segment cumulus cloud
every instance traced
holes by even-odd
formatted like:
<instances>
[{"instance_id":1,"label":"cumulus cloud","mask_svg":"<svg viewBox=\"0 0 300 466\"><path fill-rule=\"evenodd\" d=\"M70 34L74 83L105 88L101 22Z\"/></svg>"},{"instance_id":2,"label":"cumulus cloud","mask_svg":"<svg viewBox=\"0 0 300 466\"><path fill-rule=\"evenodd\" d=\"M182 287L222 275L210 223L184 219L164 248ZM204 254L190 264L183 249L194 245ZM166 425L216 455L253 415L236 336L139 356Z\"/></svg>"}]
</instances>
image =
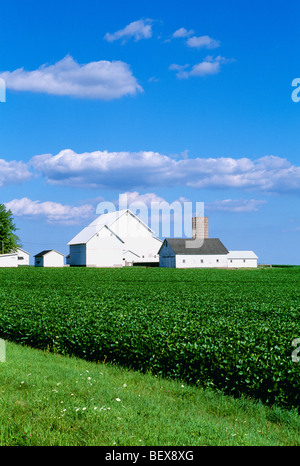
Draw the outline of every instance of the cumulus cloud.
<instances>
[{"instance_id":1,"label":"cumulus cloud","mask_svg":"<svg viewBox=\"0 0 300 466\"><path fill-rule=\"evenodd\" d=\"M82 219L89 218L96 212L92 205L88 204L77 206L64 205L56 202L47 201L41 202L37 200L34 201L26 197L19 199L15 199L7 203L6 202L6 207L11 210L14 215L27 218L45 219L49 223L75 224L80 222Z\"/></svg>"},{"instance_id":2,"label":"cumulus cloud","mask_svg":"<svg viewBox=\"0 0 300 466\"><path fill-rule=\"evenodd\" d=\"M46 177L50 184L98 188L114 187L118 186L121 189L131 189L133 184L133 178L135 184L140 178L140 185L153 185L163 169L169 167L169 158L158 153L141 151L136 153L132 152L118 152L98 151L78 154L71 150L67 149L60 152L56 155L46 154L36 156L31 159L31 164L37 172Z\"/></svg>"},{"instance_id":3,"label":"cumulus cloud","mask_svg":"<svg viewBox=\"0 0 300 466\"><path fill-rule=\"evenodd\" d=\"M254 160L245 157L237 159L227 157L211 158L187 158L177 159L173 157L150 151L130 152L116 152L100 151L81 153L79 154L67 148L55 155L49 154L38 155L32 158L30 162L35 171L45 177L49 184L85 188L109 188L127 191L150 187L166 187L182 186L200 189L211 188L255 190L266 192L300 192L300 167L293 165L286 159L275 156L267 156Z\"/></svg>"},{"instance_id":4,"label":"cumulus cloud","mask_svg":"<svg viewBox=\"0 0 300 466\"><path fill-rule=\"evenodd\" d=\"M125 27L113 33L106 33L104 37L108 42L113 42L121 39L123 44L128 40L132 38L136 41L143 39L148 39L152 37L152 19L141 19L136 21L132 22Z\"/></svg>"},{"instance_id":5,"label":"cumulus cloud","mask_svg":"<svg viewBox=\"0 0 300 466\"><path fill-rule=\"evenodd\" d=\"M172 34L172 37L175 38L183 38L191 36L193 33L194 35L194 30L187 30L186 28L182 27L181 27Z\"/></svg>"},{"instance_id":6,"label":"cumulus cloud","mask_svg":"<svg viewBox=\"0 0 300 466\"><path fill-rule=\"evenodd\" d=\"M71 56L67 56L53 65L48 65L44 64L34 71L27 71L22 68L12 71L7 71L0 73L0 78L4 78L7 89L18 91L25 91L75 97L108 100L119 98L128 95L132 95L142 91L142 87L138 83L131 71L129 65L121 61L96 61L81 65L76 62Z\"/></svg>"},{"instance_id":7,"label":"cumulus cloud","mask_svg":"<svg viewBox=\"0 0 300 466\"><path fill-rule=\"evenodd\" d=\"M220 46L220 41L213 39L209 36L207 35L203 35L205 36L193 36L188 38L186 42L186 43L189 47L198 48L203 48L212 49L216 48Z\"/></svg>"},{"instance_id":8,"label":"cumulus cloud","mask_svg":"<svg viewBox=\"0 0 300 466\"><path fill-rule=\"evenodd\" d=\"M29 180L33 177L33 173L30 172L28 166L24 162L20 161L5 161L4 159L0 159L0 187L13 184L21 183Z\"/></svg>"},{"instance_id":9,"label":"cumulus cloud","mask_svg":"<svg viewBox=\"0 0 300 466\"><path fill-rule=\"evenodd\" d=\"M221 70L221 64L229 63L233 61L225 58L226 57L219 56L215 57L215 58L211 56L207 56L203 61L199 63L194 65L189 69L188 69L190 65L186 64L187 65L180 65L174 64L170 65L169 69L177 71L176 75L180 79L188 79L189 77L198 76L203 77L209 75L218 74Z\"/></svg>"}]
</instances>

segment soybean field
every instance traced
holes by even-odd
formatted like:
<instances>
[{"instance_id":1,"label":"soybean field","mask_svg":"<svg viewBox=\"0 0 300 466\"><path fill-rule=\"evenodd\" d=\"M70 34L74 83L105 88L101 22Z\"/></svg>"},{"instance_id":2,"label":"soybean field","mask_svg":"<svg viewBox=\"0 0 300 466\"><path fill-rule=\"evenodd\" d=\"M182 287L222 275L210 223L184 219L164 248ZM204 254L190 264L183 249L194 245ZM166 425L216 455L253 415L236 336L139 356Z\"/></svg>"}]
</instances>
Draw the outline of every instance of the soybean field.
<instances>
[{"instance_id":1,"label":"soybean field","mask_svg":"<svg viewBox=\"0 0 300 466\"><path fill-rule=\"evenodd\" d=\"M300 267L260 269L193 269L127 268L118 269L64 268L51 269L28 267L0 270L0 338L48 351L72 355L88 360L119 364L139 371L181 380L194 385L213 388L234 396L245 395L268 404L277 404L284 407L300 409L300 327Z\"/></svg>"}]
</instances>

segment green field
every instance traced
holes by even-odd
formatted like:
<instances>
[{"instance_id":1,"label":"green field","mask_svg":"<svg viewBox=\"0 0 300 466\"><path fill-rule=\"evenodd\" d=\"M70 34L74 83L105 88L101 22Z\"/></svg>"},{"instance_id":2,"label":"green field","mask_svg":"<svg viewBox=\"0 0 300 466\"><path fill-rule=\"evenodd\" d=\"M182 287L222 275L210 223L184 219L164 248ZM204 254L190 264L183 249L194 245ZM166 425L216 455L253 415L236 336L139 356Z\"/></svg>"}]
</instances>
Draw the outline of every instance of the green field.
<instances>
[{"instance_id":1,"label":"green field","mask_svg":"<svg viewBox=\"0 0 300 466\"><path fill-rule=\"evenodd\" d=\"M54 269L28 268L0 270L0 336L5 339L52 352L73 355L90 361L113 362L139 371L178 380L201 387L209 387L237 397L243 394L268 404L275 404L288 408L300 408L300 363L292 362L293 341L300 336L300 267L242 270L195 269L185 270L150 268L99 269L70 268Z\"/></svg>"},{"instance_id":2,"label":"green field","mask_svg":"<svg viewBox=\"0 0 300 466\"><path fill-rule=\"evenodd\" d=\"M176 381L172 381L109 364L89 362L79 358L65 356L6 342L6 363L0 363L0 446L170 446L300 446L300 418L296 411L273 406L269 407L244 397L236 398L224 395L212 389L204 389Z\"/></svg>"}]
</instances>

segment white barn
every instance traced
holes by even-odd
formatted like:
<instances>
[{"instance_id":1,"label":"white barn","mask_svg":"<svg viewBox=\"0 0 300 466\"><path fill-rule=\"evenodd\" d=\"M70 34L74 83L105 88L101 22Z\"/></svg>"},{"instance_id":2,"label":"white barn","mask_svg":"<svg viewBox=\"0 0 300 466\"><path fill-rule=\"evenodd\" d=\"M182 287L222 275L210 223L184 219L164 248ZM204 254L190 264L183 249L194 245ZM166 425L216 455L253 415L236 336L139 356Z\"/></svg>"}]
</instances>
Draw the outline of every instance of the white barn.
<instances>
[{"instance_id":1,"label":"white barn","mask_svg":"<svg viewBox=\"0 0 300 466\"><path fill-rule=\"evenodd\" d=\"M11 253L7 254L0 254L0 266L1 268L6 267L18 267L18 254L16 253Z\"/></svg>"},{"instance_id":2,"label":"white barn","mask_svg":"<svg viewBox=\"0 0 300 466\"><path fill-rule=\"evenodd\" d=\"M29 261L30 253L20 248L17 249L18 261L18 265L29 265Z\"/></svg>"},{"instance_id":3,"label":"white barn","mask_svg":"<svg viewBox=\"0 0 300 466\"><path fill-rule=\"evenodd\" d=\"M111 212L99 216L89 225L80 232L68 243L70 251L67 263L71 266L102 267L120 267L130 265L159 265L159 258L158 251L162 243L160 239L155 236L153 231L136 215L128 209Z\"/></svg>"},{"instance_id":4,"label":"white barn","mask_svg":"<svg viewBox=\"0 0 300 466\"><path fill-rule=\"evenodd\" d=\"M64 255L61 253L55 250L44 250L34 256L35 260L35 267L63 267L64 265Z\"/></svg>"}]
</instances>

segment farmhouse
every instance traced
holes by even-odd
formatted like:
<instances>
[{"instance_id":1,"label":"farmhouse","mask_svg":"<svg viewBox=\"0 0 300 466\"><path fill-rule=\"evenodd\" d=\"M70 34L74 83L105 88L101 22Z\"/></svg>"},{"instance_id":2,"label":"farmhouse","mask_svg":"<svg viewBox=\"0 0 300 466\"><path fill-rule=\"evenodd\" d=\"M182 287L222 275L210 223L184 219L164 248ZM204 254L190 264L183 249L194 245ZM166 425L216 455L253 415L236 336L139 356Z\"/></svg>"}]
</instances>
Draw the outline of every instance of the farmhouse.
<instances>
[{"instance_id":1,"label":"farmhouse","mask_svg":"<svg viewBox=\"0 0 300 466\"><path fill-rule=\"evenodd\" d=\"M253 251L228 251L222 242L217 238L208 238L208 217L193 217L192 222L193 239L175 238L166 238L163 243L159 251L159 263L160 267L177 268L213 268L242 267L257 267L257 257ZM198 245L196 240L201 240Z\"/></svg>"},{"instance_id":2,"label":"farmhouse","mask_svg":"<svg viewBox=\"0 0 300 466\"><path fill-rule=\"evenodd\" d=\"M155 236L153 231L138 217L128 209L116 211L107 213L99 216L89 225L80 232L68 243L70 251L67 263L71 266L102 267L119 267L133 265L159 265L159 259L158 250L163 242Z\"/></svg>"},{"instance_id":3,"label":"farmhouse","mask_svg":"<svg viewBox=\"0 0 300 466\"><path fill-rule=\"evenodd\" d=\"M64 265L64 255L61 253L55 250L44 250L34 256L35 260L35 267L63 267Z\"/></svg>"}]
</instances>

